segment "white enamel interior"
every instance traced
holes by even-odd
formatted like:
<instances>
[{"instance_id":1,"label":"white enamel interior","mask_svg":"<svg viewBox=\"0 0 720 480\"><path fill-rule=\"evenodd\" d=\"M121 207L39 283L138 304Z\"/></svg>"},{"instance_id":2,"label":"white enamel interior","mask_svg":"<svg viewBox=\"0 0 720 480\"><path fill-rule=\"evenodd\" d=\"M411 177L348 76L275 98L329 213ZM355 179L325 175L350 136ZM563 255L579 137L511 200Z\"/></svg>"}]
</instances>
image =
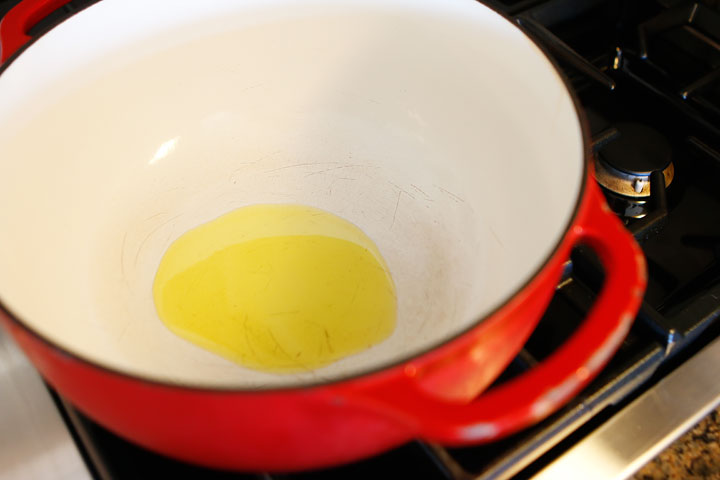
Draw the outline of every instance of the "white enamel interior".
<instances>
[{"instance_id":1,"label":"white enamel interior","mask_svg":"<svg viewBox=\"0 0 720 480\"><path fill-rule=\"evenodd\" d=\"M511 297L547 260L572 218L583 176L583 142L576 110L559 76L541 52L510 22L473 0L104 0L68 20L37 41L0 76L0 300L27 325L62 346L102 365L149 378L202 386L255 387L297 384L355 374L412 356L460 333ZM376 242L392 271L399 299L398 326L391 338L369 350L308 374L276 375L247 370L174 336L156 316L151 294L153 276L165 248L185 231L235 208L256 203L301 203L328 210L358 225Z\"/></svg>"}]
</instances>

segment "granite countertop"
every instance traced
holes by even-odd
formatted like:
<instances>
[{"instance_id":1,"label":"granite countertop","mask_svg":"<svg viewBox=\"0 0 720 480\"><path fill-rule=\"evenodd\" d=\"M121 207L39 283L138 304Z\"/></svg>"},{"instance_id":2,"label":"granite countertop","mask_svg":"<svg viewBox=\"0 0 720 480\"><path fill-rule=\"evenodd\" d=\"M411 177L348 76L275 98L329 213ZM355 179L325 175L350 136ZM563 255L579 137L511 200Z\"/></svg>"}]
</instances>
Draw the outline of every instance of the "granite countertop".
<instances>
[{"instance_id":1,"label":"granite countertop","mask_svg":"<svg viewBox=\"0 0 720 480\"><path fill-rule=\"evenodd\" d=\"M634 480L720 480L720 406L693 428L677 440L656 458L645 466L634 476Z\"/></svg>"}]
</instances>

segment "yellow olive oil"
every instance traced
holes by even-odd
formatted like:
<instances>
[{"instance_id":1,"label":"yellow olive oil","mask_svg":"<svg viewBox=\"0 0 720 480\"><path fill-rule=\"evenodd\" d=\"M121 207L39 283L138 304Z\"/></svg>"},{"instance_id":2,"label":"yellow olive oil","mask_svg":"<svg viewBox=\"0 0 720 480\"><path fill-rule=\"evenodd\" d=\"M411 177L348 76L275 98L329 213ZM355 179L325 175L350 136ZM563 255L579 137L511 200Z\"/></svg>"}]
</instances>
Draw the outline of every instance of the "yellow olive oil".
<instances>
[{"instance_id":1,"label":"yellow olive oil","mask_svg":"<svg viewBox=\"0 0 720 480\"><path fill-rule=\"evenodd\" d=\"M388 269L375 244L355 225L333 214L309 206L266 204L240 208L184 233L167 250L161 260L153 285L153 295L158 316L171 331L190 342L249 368L273 373L291 373L319 368L366 349L386 339L395 328L397 304L394 284Z\"/></svg>"}]
</instances>

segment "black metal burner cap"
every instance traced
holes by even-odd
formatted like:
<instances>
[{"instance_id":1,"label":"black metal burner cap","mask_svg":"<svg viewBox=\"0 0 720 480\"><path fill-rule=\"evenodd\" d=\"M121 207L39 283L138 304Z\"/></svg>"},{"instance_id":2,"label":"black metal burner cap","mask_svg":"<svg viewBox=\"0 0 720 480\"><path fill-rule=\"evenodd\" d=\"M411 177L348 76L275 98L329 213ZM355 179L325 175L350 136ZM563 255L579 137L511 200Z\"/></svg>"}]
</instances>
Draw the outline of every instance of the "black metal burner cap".
<instances>
[{"instance_id":1,"label":"black metal burner cap","mask_svg":"<svg viewBox=\"0 0 720 480\"><path fill-rule=\"evenodd\" d=\"M598 151L595 163L595 177L602 186L615 193L628 197L650 197L650 177L653 172L662 172L665 182L665 186L669 186L674 176L674 167L671 160L672 154L672 149L668 141L657 131L644 125L633 123L619 123L614 126L616 132Z\"/></svg>"},{"instance_id":2,"label":"black metal burner cap","mask_svg":"<svg viewBox=\"0 0 720 480\"><path fill-rule=\"evenodd\" d=\"M672 152L669 142L657 131L644 125L633 123L619 123L614 126L619 132L617 137L606 144L598 152L603 161L608 165L616 169L631 175L648 176L654 171L663 171L668 167L671 161Z\"/></svg>"}]
</instances>

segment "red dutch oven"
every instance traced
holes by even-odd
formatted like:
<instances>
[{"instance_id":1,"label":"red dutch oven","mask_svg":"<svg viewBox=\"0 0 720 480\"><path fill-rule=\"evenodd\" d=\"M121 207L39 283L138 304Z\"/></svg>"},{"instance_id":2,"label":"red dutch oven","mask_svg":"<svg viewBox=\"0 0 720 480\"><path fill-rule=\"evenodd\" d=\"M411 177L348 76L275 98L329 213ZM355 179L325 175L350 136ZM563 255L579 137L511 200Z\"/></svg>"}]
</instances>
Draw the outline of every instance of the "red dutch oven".
<instances>
[{"instance_id":1,"label":"red dutch oven","mask_svg":"<svg viewBox=\"0 0 720 480\"><path fill-rule=\"evenodd\" d=\"M48 382L85 413L114 432L152 450L190 462L228 469L292 470L328 466L369 456L416 438L455 446L494 440L541 420L573 396L600 370L627 334L646 284L644 255L606 205L592 177L590 142L575 100L555 67L534 43L511 22L474 0L209 0L103 0L81 11L32 42L26 31L67 0L24 0L0 22L3 67L0 76L0 230L0 320ZM188 230L235 208L260 203L297 203L324 209L357 224L379 247L393 276L398 296L397 328L383 343L317 370L283 375L249 370L195 346L172 334L156 317L151 294L152 279L166 247ZM552 356L522 375L484 392L522 347L548 304L571 248L581 243L595 250L607 273L603 289L584 322Z\"/></svg>"}]
</instances>

